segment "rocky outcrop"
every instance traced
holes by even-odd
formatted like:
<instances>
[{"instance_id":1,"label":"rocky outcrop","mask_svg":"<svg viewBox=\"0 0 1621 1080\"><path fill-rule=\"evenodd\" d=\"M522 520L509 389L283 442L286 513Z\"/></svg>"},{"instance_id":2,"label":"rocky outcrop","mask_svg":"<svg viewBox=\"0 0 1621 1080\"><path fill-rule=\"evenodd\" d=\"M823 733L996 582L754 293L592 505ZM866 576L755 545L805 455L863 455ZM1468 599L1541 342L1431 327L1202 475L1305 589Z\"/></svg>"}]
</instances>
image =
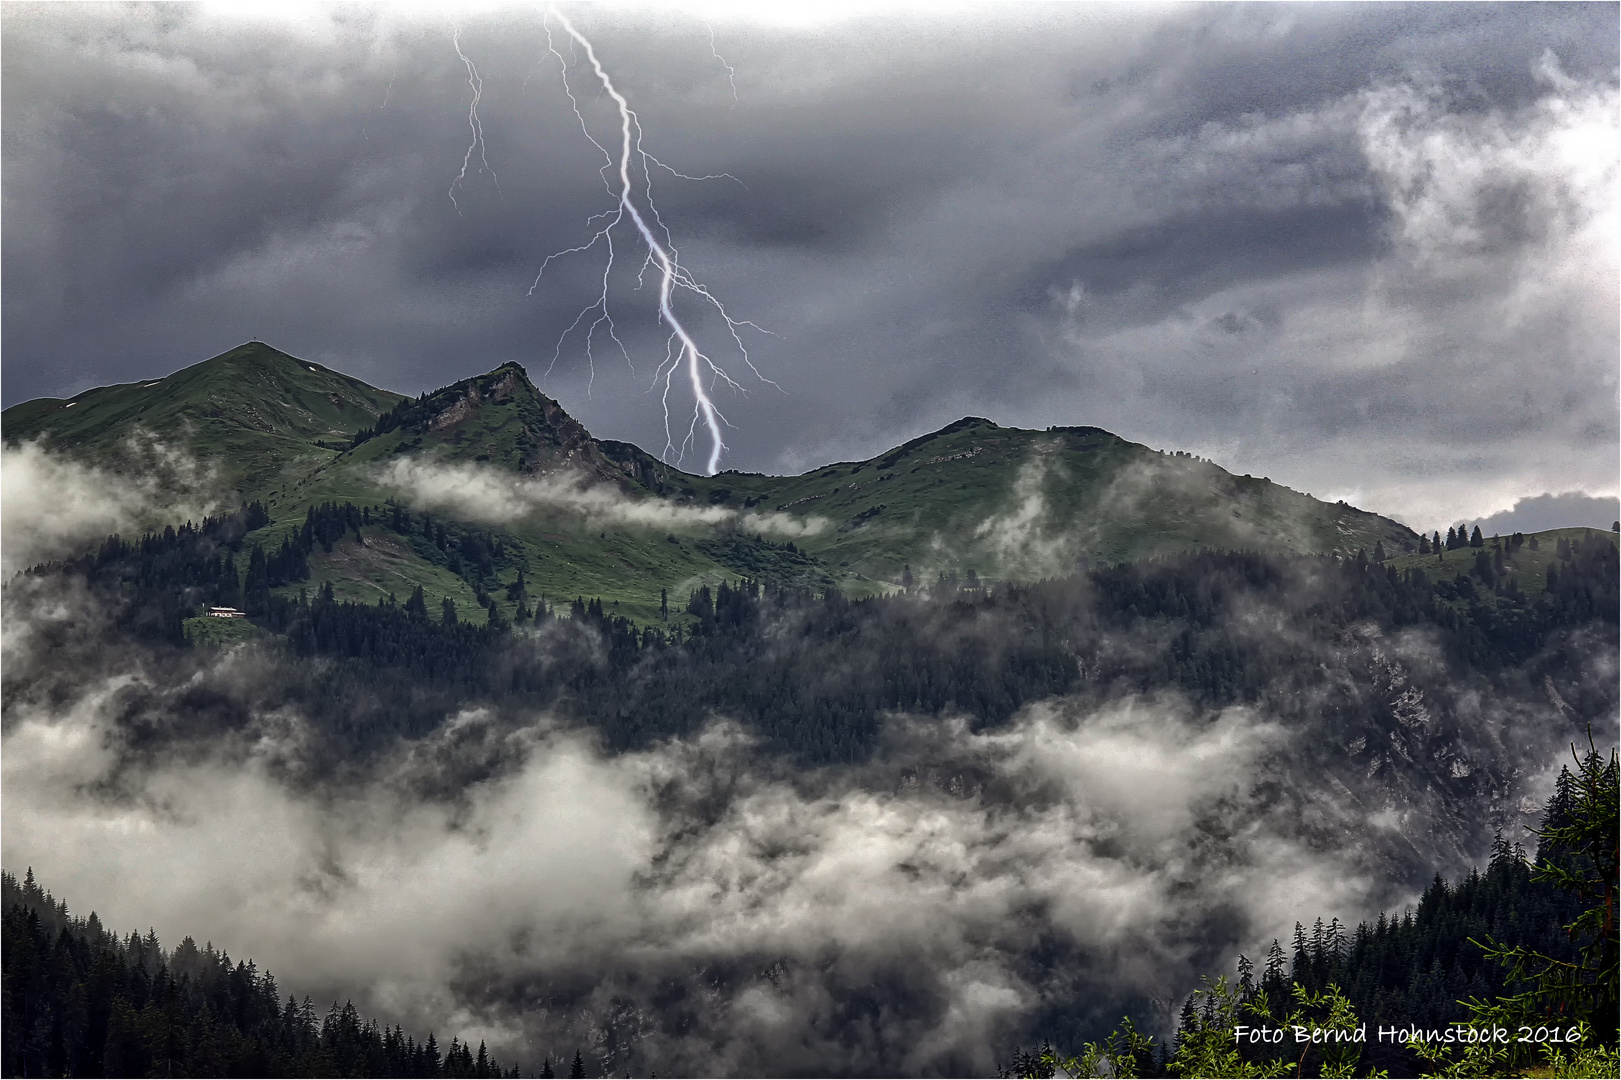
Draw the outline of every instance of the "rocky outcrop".
<instances>
[{"instance_id":1,"label":"rocky outcrop","mask_svg":"<svg viewBox=\"0 0 1621 1080\"><path fill-rule=\"evenodd\" d=\"M532 475L565 470L619 486L657 494L666 491L674 471L632 444L596 439L556 401L536 388L521 365L509 362L486 374L461 381L424 396L399 415L396 426L405 434L431 437L451 458L472 457Z\"/></svg>"}]
</instances>

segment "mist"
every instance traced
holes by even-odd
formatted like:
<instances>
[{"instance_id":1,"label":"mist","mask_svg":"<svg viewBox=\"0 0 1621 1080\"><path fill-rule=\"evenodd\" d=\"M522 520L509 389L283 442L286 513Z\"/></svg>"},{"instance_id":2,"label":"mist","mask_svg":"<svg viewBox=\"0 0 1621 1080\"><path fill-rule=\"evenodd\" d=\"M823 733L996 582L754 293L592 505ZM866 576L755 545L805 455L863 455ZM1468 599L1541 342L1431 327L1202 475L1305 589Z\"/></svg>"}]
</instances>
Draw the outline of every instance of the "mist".
<instances>
[{"instance_id":1,"label":"mist","mask_svg":"<svg viewBox=\"0 0 1621 1080\"><path fill-rule=\"evenodd\" d=\"M3 837L6 862L118 930L154 928L170 948L188 934L275 973L284 992L354 1002L381 1021L479 1042L530 1071L583 1049L594 1071L706 1074L984 1074L1039 1037L1098 1037L1128 1012L1162 1033L1201 974L1230 970L1238 950L1257 956L1299 918L1357 920L1410 902L1436 868L1452 873L1483 857L1491 833L1543 799L1560 749L1546 734L1572 711L1550 684L1504 698L1452 672L1431 634L1359 625L1327 644L1299 637L1256 597L1237 596L1221 625L1270 651L1318 650L1324 684L1305 699L1282 687L1249 704L1210 709L1177 692L1092 691L1043 697L996 724L966 712L886 714L876 749L851 763L804 766L776 752L748 725L718 711L693 731L610 752L598 729L558 710L470 697L445 704L425 733L340 762L325 732L356 722L349 703L286 693L323 672L247 645L223 652L106 648L92 598L60 578L25 577L8 588ZM972 652L1001 649L1016 636L1006 614L904 597L885 608ZM525 664L604 664L589 626L565 621L519 636L512 648ZM1142 629L1075 642L1082 674L1162 654L1161 632ZM1344 682L1392 703L1388 731L1301 721L1329 707ZM1614 646L1591 639L1572 646L1593 663L1583 678L1614 681ZM800 635L791 612L760 628L759 640L790 643ZM824 688L861 675L805 656ZM1288 584L1291 594L1321 588L1308 574Z\"/></svg>"},{"instance_id":2,"label":"mist","mask_svg":"<svg viewBox=\"0 0 1621 1080\"><path fill-rule=\"evenodd\" d=\"M538 715L514 729L476 708L458 712L435 735L397 751L358 784L300 783L298 717L263 715L233 737L193 743L184 754L141 755L116 721L122 697L145 690L151 675L133 671L88 682L71 702L11 710L3 754L7 864L26 865L68 900L87 898L111 927L154 927L172 946L183 932L254 959L294 992L349 998L387 1019L489 1042L531 1068L583 1045L601 1068L720 1073L887 1070L928 1073L988 1070L1040 1009L1070 998L1077 978L1110 1002L1169 1002L1222 951L1272 933L1298 910L1359 914L1387 894L1370 859L1332 847L1258 792L1290 738L1281 727L1243 709L1198 721L1173 699L1125 701L1098 712L1047 702L996 733L973 734L965 722L897 719L893 744L866 766L790 775L754 753L744 731L719 718L697 736L610 758L583 732ZM442 798L422 800L418 781L456 756L497 751L499 772ZM849 1014L853 994L887 985L865 1037ZM1069 959L1066 971L1032 956L1042 949Z\"/></svg>"},{"instance_id":3,"label":"mist","mask_svg":"<svg viewBox=\"0 0 1621 1080\"><path fill-rule=\"evenodd\" d=\"M537 477L516 475L489 467L463 463L439 463L406 457L393 459L379 471L381 482L418 508L451 513L488 524L503 524L524 518L564 515L582 517L593 525L613 525L672 530L713 529L722 525L791 538L815 535L827 529L830 521L821 516L798 517L779 511L759 513L718 506L688 506L653 497L635 498L605 483L592 483L583 476L563 472Z\"/></svg>"},{"instance_id":4,"label":"mist","mask_svg":"<svg viewBox=\"0 0 1621 1080\"><path fill-rule=\"evenodd\" d=\"M199 520L217 508L212 471L151 436L136 432L124 442L124 466L116 473L88 465L52 451L36 441L0 447L0 574L8 577L29 566L78 554L89 544L117 531L128 535L145 527L190 519Z\"/></svg>"}]
</instances>

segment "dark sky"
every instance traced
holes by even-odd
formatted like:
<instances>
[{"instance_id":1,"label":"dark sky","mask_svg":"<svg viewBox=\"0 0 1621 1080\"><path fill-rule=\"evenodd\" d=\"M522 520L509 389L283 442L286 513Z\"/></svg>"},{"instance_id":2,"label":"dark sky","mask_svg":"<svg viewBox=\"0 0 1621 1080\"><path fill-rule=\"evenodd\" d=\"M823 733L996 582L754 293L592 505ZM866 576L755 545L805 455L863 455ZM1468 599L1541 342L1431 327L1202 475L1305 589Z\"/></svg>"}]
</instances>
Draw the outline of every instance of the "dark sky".
<instances>
[{"instance_id":1,"label":"dark sky","mask_svg":"<svg viewBox=\"0 0 1621 1080\"><path fill-rule=\"evenodd\" d=\"M732 312L773 332L742 331L756 365L780 390L749 376L717 320L678 306L748 394L716 393L733 425L722 467L784 472L871 454L969 413L1010 425L1089 424L1436 528L1546 492L1617 492L1617 5L1373 5L1138 7L1003 5L855 16L795 10L776 23L736 14L564 7L640 116L647 149L676 171L737 177L692 182L655 169L654 196L686 267ZM663 447L663 413L649 380L664 352L652 275L635 291L643 253L624 226L609 301L634 368L600 335L593 378L580 337L558 338L602 287L601 248L554 263L528 295L546 255L591 239L587 218L613 207L546 44L546 10L331 7L297 17L228 6L10 4L3 6L4 403L163 374L255 337L391 389L416 393L515 359L597 434ZM564 54L590 130L610 147L616 119L579 55ZM448 195L468 150L470 85L452 33L483 79L480 109L487 161Z\"/></svg>"}]
</instances>

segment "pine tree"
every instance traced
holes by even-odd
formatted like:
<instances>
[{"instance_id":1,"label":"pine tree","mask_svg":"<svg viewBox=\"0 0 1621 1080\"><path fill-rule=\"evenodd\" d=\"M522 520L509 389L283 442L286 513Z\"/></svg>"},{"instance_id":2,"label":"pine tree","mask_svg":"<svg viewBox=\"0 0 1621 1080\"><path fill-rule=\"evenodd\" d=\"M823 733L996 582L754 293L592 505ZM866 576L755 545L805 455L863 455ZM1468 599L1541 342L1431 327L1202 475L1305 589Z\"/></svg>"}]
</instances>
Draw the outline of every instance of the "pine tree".
<instances>
[{"instance_id":1,"label":"pine tree","mask_svg":"<svg viewBox=\"0 0 1621 1080\"><path fill-rule=\"evenodd\" d=\"M1305 929L1298 920L1295 924L1292 946L1291 971L1291 981L1304 983L1308 980L1311 966L1311 962Z\"/></svg>"},{"instance_id":2,"label":"pine tree","mask_svg":"<svg viewBox=\"0 0 1621 1080\"><path fill-rule=\"evenodd\" d=\"M578 1048L571 1065L570 1078L584 1078L586 1074L583 1056Z\"/></svg>"},{"instance_id":3,"label":"pine tree","mask_svg":"<svg viewBox=\"0 0 1621 1080\"><path fill-rule=\"evenodd\" d=\"M1476 548L1480 548L1484 546L1484 538L1478 525L1476 525L1471 535L1469 542L1469 546Z\"/></svg>"},{"instance_id":4,"label":"pine tree","mask_svg":"<svg viewBox=\"0 0 1621 1080\"><path fill-rule=\"evenodd\" d=\"M1262 983L1270 990L1275 988L1281 992L1286 961L1280 942L1274 937L1268 950Z\"/></svg>"},{"instance_id":5,"label":"pine tree","mask_svg":"<svg viewBox=\"0 0 1621 1080\"><path fill-rule=\"evenodd\" d=\"M405 613L412 618L425 620L427 616L427 611L424 593L422 586L418 584L404 606Z\"/></svg>"}]
</instances>

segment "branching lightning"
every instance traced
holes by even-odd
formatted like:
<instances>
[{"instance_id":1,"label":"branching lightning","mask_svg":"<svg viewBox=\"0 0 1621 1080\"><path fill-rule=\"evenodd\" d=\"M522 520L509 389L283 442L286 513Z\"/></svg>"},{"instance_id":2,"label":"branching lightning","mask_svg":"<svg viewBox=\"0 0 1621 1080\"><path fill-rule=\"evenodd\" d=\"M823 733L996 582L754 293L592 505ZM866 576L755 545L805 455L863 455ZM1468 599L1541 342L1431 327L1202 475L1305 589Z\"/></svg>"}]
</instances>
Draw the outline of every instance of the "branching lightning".
<instances>
[{"instance_id":1,"label":"branching lightning","mask_svg":"<svg viewBox=\"0 0 1621 1080\"><path fill-rule=\"evenodd\" d=\"M712 55L727 71L729 84L733 100L734 108L737 103L737 91L735 81L735 70L717 50L714 32L712 27L707 27L709 35L709 42Z\"/></svg>"},{"instance_id":2,"label":"branching lightning","mask_svg":"<svg viewBox=\"0 0 1621 1080\"><path fill-rule=\"evenodd\" d=\"M566 338L583 324L587 324L585 348L594 380L593 337L601 327L630 364L630 356L617 332L609 307L609 289L616 251L615 229L628 219L647 251L637 275L639 289L652 268L659 284L659 319L670 329L664 357L655 371L651 386L660 387L666 434L665 456L680 461L697 439L700 422L711 439L706 470L714 474L725 449L722 425L731 426L710 396L718 383L746 392L711 356L704 352L675 312L673 300L678 289L690 293L721 316L742 359L756 378L775 387L753 364L740 332L745 327L769 333L750 321L733 319L719 300L680 263L671 235L652 200L652 177L654 167L684 180L737 179L729 174L690 176L671 168L643 148L640 120L599 60L591 43L555 8L548 13L584 53L602 90L616 105L620 122L618 156L593 137L568 80L569 65L553 41L550 23L545 23L548 51L561 65L563 85L585 137L603 154L604 164L599 170L614 207L587 220L596 231L586 243L547 255L529 291L532 296L551 261L602 246L606 252L599 296L579 314L559 338L551 365L557 362ZM683 372L695 400L692 419L679 446L673 436L669 401L677 372Z\"/></svg>"},{"instance_id":3,"label":"branching lightning","mask_svg":"<svg viewBox=\"0 0 1621 1080\"><path fill-rule=\"evenodd\" d=\"M463 53L459 43L459 28L453 23L453 47L467 69L469 86L472 92L468 117L472 135L460 171L451 184L447 193L460 217L461 210L455 194L458 187L464 185L475 151L480 159L480 170L489 173L497 191L501 195L498 177L488 163L481 121L477 112L482 94L482 80L472 60Z\"/></svg>"}]
</instances>

